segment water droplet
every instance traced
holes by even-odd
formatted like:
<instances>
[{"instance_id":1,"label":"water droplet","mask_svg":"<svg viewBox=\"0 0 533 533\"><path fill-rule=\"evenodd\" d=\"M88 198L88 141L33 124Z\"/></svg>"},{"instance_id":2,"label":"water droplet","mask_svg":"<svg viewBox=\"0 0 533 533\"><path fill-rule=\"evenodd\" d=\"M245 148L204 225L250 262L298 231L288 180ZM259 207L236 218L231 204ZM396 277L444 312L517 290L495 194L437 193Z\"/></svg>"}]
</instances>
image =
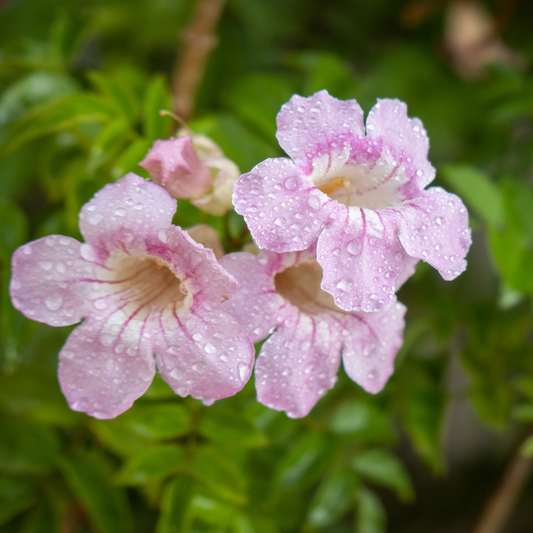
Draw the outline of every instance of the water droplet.
<instances>
[{"instance_id":1,"label":"water droplet","mask_svg":"<svg viewBox=\"0 0 533 533\"><path fill-rule=\"evenodd\" d=\"M208 407L214 404L215 400L213 399L208 399L206 398L202 400L203 405Z\"/></svg>"},{"instance_id":2,"label":"water droplet","mask_svg":"<svg viewBox=\"0 0 533 533\"><path fill-rule=\"evenodd\" d=\"M439 251L440 249L440 245L438 244L436 244L434 248L435 248L436 251Z\"/></svg>"},{"instance_id":3,"label":"water droplet","mask_svg":"<svg viewBox=\"0 0 533 533\"><path fill-rule=\"evenodd\" d=\"M343 279L337 283L336 287L341 290L345 292L349 291L352 289L353 285L353 280L352 280L348 278Z\"/></svg>"},{"instance_id":4,"label":"water droplet","mask_svg":"<svg viewBox=\"0 0 533 533\"><path fill-rule=\"evenodd\" d=\"M213 344L209 342L204 346L204 348L205 352L209 354L214 354L217 350L216 346Z\"/></svg>"},{"instance_id":5,"label":"water droplet","mask_svg":"<svg viewBox=\"0 0 533 533\"><path fill-rule=\"evenodd\" d=\"M441 226L444 222L444 218L442 217L437 217L436 216L435 221L438 226Z\"/></svg>"},{"instance_id":6,"label":"water droplet","mask_svg":"<svg viewBox=\"0 0 533 533\"><path fill-rule=\"evenodd\" d=\"M314 365L312 364L308 364L304 369L304 374L310 374L314 369Z\"/></svg>"},{"instance_id":7,"label":"water droplet","mask_svg":"<svg viewBox=\"0 0 533 533\"><path fill-rule=\"evenodd\" d=\"M144 207L142 203L137 203L134 205L134 209L138 210L142 210Z\"/></svg>"},{"instance_id":8,"label":"water droplet","mask_svg":"<svg viewBox=\"0 0 533 533\"><path fill-rule=\"evenodd\" d=\"M176 366L170 373L170 375L173 379L180 380L182 379L183 375L182 371L178 368Z\"/></svg>"},{"instance_id":9,"label":"water droplet","mask_svg":"<svg viewBox=\"0 0 533 533\"><path fill-rule=\"evenodd\" d=\"M249 376L250 369L248 365L244 363L239 363L237 368L239 377L241 383L245 383Z\"/></svg>"},{"instance_id":10,"label":"water droplet","mask_svg":"<svg viewBox=\"0 0 533 533\"><path fill-rule=\"evenodd\" d=\"M95 252L93 248L88 244L83 243L80 247L80 253L81 257L87 261L91 262L96 261L97 257Z\"/></svg>"},{"instance_id":11,"label":"water droplet","mask_svg":"<svg viewBox=\"0 0 533 533\"><path fill-rule=\"evenodd\" d=\"M282 217L279 217L275 219L274 222L275 225L280 226L286 223L286 219Z\"/></svg>"},{"instance_id":12,"label":"water droplet","mask_svg":"<svg viewBox=\"0 0 533 533\"><path fill-rule=\"evenodd\" d=\"M360 254L361 253L362 245L362 241L360 238L356 238L349 243L347 247L349 253L356 256Z\"/></svg>"},{"instance_id":13,"label":"water droplet","mask_svg":"<svg viewBox=\"0 0 533 533\"><path fill-rule=\"evenodd\" d=\"M118 208L115 212L114 214L117 216L123 217L126 216L127 212L124 208Z\"/></svg>"},{"instance_id":14,"label":"water droplet","mask_svg":"<svg viewBox=\"0 0 533 533\"><path fill-rule=\"evenodd\" d=\"M367 375L368 379L373 380L375 380L378 376L379 374L377 370L376 369L372 369Z\"/></svg>"},{"instance_id":15,"label":"water droplet","mask_svg":"<svg viewBox=\"0 0 533 533\"><path fill-rule=\"evenodd\" d=\"M312 208L316 210L320 208L320 201L318 197L316 196L311 196L308 200L308 205Z\"/></svg>"},{"instance_id":16,"label":"water droplet","mask_svg":"<svg viewBox=\"0 0 533 533\"><path fill-rule=\"evenodd\" d=\"M56 264L56 270L60 273L65 273L66 271L66 266L64 262L62 261L58 261Z\"/></svg>"},{"instance_id":17,"label":"water droplet","mask_svg":"<svg viewBox=\"0 0 533 533\"><path fill-rule=\"evenodd\" d=\"M103 220L104 216L102 213L95 213L95 214L89 217L88 220L89 223L94 226L98 224Z\"/></svg>"},{"instance_id":18,"label":"water droplet","mask_svg":"<svg viewBox=\"0 0 533 533\"><path fill-rule=\"evenodd\" d=\"M61 353L62 356L68 359L70 359L74 358L75 354L73 351L69 350L63 350Z\"/></svg>"},{"instance_id":19,"label":"water droplet","mask_svg":"<svg viewBox=\"0 0 533 533\"><path fill-rule=\"evenodd\" d=\"M308 340L303 340L300 345L300 349L303 351L307 351L309 350L311 346L311 342Z\"/></svg>"},{"instance_id":20,"label":"water droplet","mask_svg":"<svg viewBox=\"0 0 533 533\"><path fill-rule=\"evenodd\" d=\"M45 261L41 263L41 267L44 268L42 269L48 271L52 269L53 267L53 262L51 261Z\"/></svg>"},{"instance_id":21,"label":"water droplet","mask_svg":"<svg viewBox=\"0 0 533 533\"><path fill-rule=\"evenodd\" d=\"M200 341L202 339L202 335L201 334L197 332L192 335L192 338L196 341Z\"/></svg>"},{"instance_id":22,"label":"water droplet","mask_svg":"<svg viewBox=\"0 0 533 533\"><path fill-rule=\"evenodd\" d=\"M45 304L47 308L51 311L56 311L60 309L62 307L63 303L63 299L61 295L56 293L48 296L45 300Z\"/></svg>"},{"instance_id":23,"label":"water droplet","mask_svg":"<svg viewBox=\"0 0 533 533\"><path fill-rule=\"evenodd\" d=\"M220 355L219 359L223 362L225 363L229 361L229 356L225 354L221 354L223 355Z\"/></svg>"},{"instance_id":24,"label":"water droplet","mask_svg":"<svg viewBox=\"0 0 533 533\"><path fill-rule=\"evenodd\" d=\"M105 299L98 299L93 302L93 305L96 309L101 310L106 309L108 306L108 304Z\"/></svg>"},{"instance_id":25,"label":"water droplet","mask_svg":"<svg viewBox=\"0 0 533 533\"><path fill-rule=\"evenodd\" d=\"M192 369L196 372L202 374L200 373L204 373L207 367L205 363L200 362L192 366Z\"/></svg>"},{"instance_id":26,"label":"water droplet","mask_svg":"<svg viewBox=\"0 0 533 533\"><path fill-rule=\"evenodd\" d=\"M166 230L162 229L158 232L158 237L161 242L166 243L169 241L169 236Z\"/></svg>"},{"instance_id":27,"label":"water droplet","mask_svg":"<svg viewBox=\"0 0 533 533\"><path fill-rule=\"evenodd\" d=\"M290 177L285 180L284 185L287 190L294 190L296 187L297 186L297 182L295 178L294 177Z\"/></svg>"},{"instance_id":28,"label":"water droplet","mask_svg":"<svg viewBox=\"0 0 533 533\"><path fill-rule=\"evenodd\" d=\"M31 255L32 253L32 249L30 245L27 245L23 247L23 252L27 255Z\"/></svg>"}]
</instances>

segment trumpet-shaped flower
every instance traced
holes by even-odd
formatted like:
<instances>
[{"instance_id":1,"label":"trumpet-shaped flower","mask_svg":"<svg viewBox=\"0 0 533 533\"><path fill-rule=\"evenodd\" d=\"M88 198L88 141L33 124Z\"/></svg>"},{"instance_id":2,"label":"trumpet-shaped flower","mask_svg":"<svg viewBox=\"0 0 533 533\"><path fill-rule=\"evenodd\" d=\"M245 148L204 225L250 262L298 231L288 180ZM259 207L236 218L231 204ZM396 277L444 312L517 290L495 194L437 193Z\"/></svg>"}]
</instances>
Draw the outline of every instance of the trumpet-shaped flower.
<instances>
[{"instance_id":1,"label":"trumpet-shaped flower","mask_svg":"<svg viewBox=\"0 0 533 533\"><path fill-rule=\"evenodd\" d=\"M116 183L108 185L83 207L80 216L80 230L86 242L82 244L73 238L57 235L46 237L22 246L13 254L11 295L14 305L28 317L55 326L66 326L85 320L70 335L59 356L59 379L63 391L72 409L85 412L97 418L112 418L129 408L147 389L157 368L176 393L210 401L236 394L249 379L254 359L253 345L236 320L218 307L220 303L233 295L238 287L237 281L218 264L212 252L191 239L186 232L171 224L177 203L164 189L133 174L129 174Z\"/></svg>"},{"instance_id":2,"label":"trumpet-shaped flower","mask_svg":"<svg viewBox=\"0 0 533 533\"><path fill-rule=\"evenodd\" d=\"M402 343L405 307L399 301L386 310L374 313L346 312L335 305L332 296L320 288L322 270L315 258L315 245L305 251L279 254L263 250L259 256L244 252L228 254L220 259L221 264L239 280L240 288L235 296L222 304L222 308L234 315L255 343L271 335L263 345L256 362L255 375L258 400L266 406L279 410L285 410L290 417L303 417L309 412L321 396L335 384L341 357L347 374L367 391L373 393L380 391L392 373L394 358Z\"/></svg>"},{"instance_id":3,"label":"trumpet-shaped flower","mask_svg":"<svg viewBox=\"0 0 533 533\"><path fill-rule=\"evenodd\" d=\"M234 162L225 157L220 148L212 140L205 136L182 130L182 135L172 139L155 141L154 145L140 165L148 171L152 180L161 185L174 197L190 199L193 204L207 213L220 217L233 207L231 199L234 185L240 173L239 169Z\"/></svg>"},{"instance_id":4,"label":"trumpet-shaped flower","mask_svg":"<svg viewBox=\"0 0 533 533\"><path fill-rule=\"evenodd\" d=\"M434 266L445 280L455 279L466 267L465 256L471 243L467 212L460 198L437 187L424 189L434 178L436 172L427 159L428 139L420 119L408 119L406 105L398 100L380 99L368 115L365 132L362 110L355 100L341 101L322 91L307 98L296 95L282 107L277 119L277 139L290 158L267 159L237 181L233 198L236 211L243 215L258 246L277 252L304 250L317 240L317 259L324 272L321 288L333 295L336 305L348 311L372 311L388 308L395 300L399 274L405 271L405 264L421 259Z\"/></svg>"}]
</instances>

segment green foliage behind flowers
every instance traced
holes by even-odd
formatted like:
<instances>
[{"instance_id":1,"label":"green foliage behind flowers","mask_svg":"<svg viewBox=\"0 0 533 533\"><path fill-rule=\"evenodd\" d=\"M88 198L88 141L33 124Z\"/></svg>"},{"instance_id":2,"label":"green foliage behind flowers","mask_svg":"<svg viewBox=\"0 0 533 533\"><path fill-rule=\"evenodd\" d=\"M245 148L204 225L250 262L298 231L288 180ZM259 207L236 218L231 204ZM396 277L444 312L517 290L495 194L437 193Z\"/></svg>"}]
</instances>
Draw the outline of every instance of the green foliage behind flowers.
<instances>
[{"instance_id":1,"label":"green foliage behind flowers","mask_svg":"<svg viewBox=\"0 0 533 533\"><path fill-rule=\"evenodd\" d=\"M421 117L431 140L430 159L438 170L437 181L462 196L470 211L474 237L467 273L446 286L423 264L399 294L408 307L404 347L396 359L396 372L382 393L372 398L341 373L338 384L305 419L293 420L256 402L253 381L239 394L209 407L176 396L158 376L145 396L127 412L112 420L95 420L68 409L56 378L57 355L68 333L29 321L11 307L8 292L11 253L24 242L53 232L78 237L78 211L103 185L131 171L147 176L138 165L155 139L169 137L175 125L158 111L172 107L168 82L180 34L191 16L191 0L89 0L81 7L63 0L22 0L5 2L0 9L0 309L0 533L80 532L111 533L157 532L264 533L303 531L386 532L385 503L396 497L406 505L417 497L403 454L405 440L433 472L446 473L446 420L456 403L467 401L484 425L512 438L533 422L533 359L531 294L533 290L533 74L530 66L522 71L495 65L481 81L464 81L451 69L439 48L444 11L436 11L422 26L409 31L400 25L401 12L409 2L334 2L326 9L323 2L229 0L218 31L221 40L210 61L191 128L210 136L245 173L264 158L282 155L274 136L276 113L294 92L306 95L323 88L338 98L357 98L367 112L377 97L397 97L408 103L410 116ZM236 213L217 220L184 201L180 201L174 223L186 227L202 222L215 226L227 251L240 249L249 239ZM505 35L511 45L533 58L533 37L524 22L532 19L532 8L524 1ZM523 454L533 454L532 439L523 444Z\"/></svg>"}]
</instances>

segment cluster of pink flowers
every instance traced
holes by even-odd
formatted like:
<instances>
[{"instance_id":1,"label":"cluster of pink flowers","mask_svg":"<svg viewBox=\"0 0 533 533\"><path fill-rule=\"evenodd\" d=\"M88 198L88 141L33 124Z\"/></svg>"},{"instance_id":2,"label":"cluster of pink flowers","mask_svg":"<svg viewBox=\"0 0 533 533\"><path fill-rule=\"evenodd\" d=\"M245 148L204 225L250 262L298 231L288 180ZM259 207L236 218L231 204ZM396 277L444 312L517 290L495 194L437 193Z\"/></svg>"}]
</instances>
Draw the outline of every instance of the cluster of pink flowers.
<instances>
[{"instance_id":1,"label":"cluster of pink flowers","mask_svg":"<svg viewBox=\"0 0 533 533\"><path fill-rule=\"evenodd\" d=\"M427 159L428 137L419 119L408 119L406 105L396 100L380 100L369 113L365 129L362 110L355 100L339 101L323 90L309 98L294 96L279 112L277 139L290 158L268 159L238 178L239 171L210 139L190 134L166 141L157 141L141 165L150 172L151 182L131 173L97 193L80 212L80 230L85 242L56 234L24 245L13 256L11 288L12 303L28 317L58 327L82 322L70 335L59 356L59 380L71 408L99 418L112 418L125 411L149 386L157 370L179 396L190 395L207 403L236 394L252 376L255 343L265 339L254 366L258 401L293 417L304 417L335 382L341 359L348 375L369 393L379 392L392 373L395 356L402 343L405 307L396 300L396 290L408 279L420 259L434 266L447 281L454 278L466 268L465 257L471 242L467 211L459 198L437 187L425 189L436 173ZM178 198L189 198L199 208L218 216L231 208L231 191L236 211L244 216L260 254L241 252L224 255L210 227L195 227L188 232L171 224Z\"/></svg>"}]
</instances>

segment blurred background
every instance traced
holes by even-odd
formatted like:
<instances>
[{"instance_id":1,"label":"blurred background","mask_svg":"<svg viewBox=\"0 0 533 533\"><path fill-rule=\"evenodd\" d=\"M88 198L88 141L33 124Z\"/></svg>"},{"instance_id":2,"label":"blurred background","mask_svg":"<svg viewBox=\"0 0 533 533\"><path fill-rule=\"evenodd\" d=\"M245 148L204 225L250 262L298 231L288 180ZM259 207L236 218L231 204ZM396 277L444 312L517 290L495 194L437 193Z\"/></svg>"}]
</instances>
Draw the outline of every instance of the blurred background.
<instances>
[{"instance_id":1,"label":"blurred background","mask_svg":"<svg viewBox=\"0 0 533 533\"><path fill-rule=\"evenodd\" d=\"M426 0L206 0L2 0L0 12L0 533L277 533L293 532L420 533L531 533L533 529L533 483L530 478L533 449L533 327L530 295L533 291L533 5L529 0L430 1ZM275 115L292 94L309 95L324 88L339 99L356 98L367 113L378 97L401 98L423 122L431 139L429 158L438 171L435 183L461 196L470 210L473 239L467 271L450 283L423 263L398 295L408 308L404 347L397 357L395 373L380 395L368 395L340 371L338 383L305 419L293 420L256 402L253 379L240 394L207 407L190 398L178 398L160 378L131 409L114 420L99 421L69 410L56 382L57 354L72 328L54 328L27 320L11 306L8 292L11 254L18 245L54 232L80 238L77 223L79 209L103 185L131 171L147 176L138 165L155 139L169 137L176 127L172 118L159 116L159 109L176 110L196 132L211 136L245 173L265 158L283 155L275 139ZM242 218L233 212L217 219L180 200L174 223L186 228L203 221L218 229L226 252L240 249L249 239Z\"/></svg>"}]
</instances>

